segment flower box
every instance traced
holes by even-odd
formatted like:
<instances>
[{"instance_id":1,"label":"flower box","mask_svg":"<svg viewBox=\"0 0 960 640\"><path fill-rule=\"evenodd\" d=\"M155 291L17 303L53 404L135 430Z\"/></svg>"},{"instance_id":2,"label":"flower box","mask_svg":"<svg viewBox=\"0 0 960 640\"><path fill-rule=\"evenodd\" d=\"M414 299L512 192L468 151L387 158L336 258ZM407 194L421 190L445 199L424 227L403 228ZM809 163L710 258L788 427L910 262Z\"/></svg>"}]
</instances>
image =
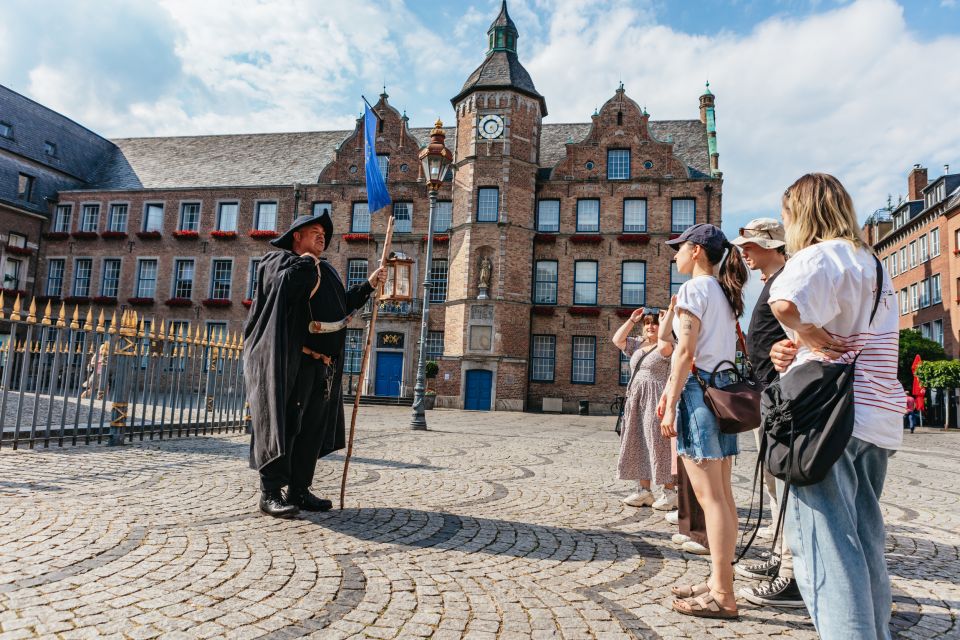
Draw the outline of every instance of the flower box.
<instances>
[{"instance_id":1,"label":"flower box","mask_svg":"<svg viewBox=\"0 0 960 640\"><path fill-rule=\"evenodd\" d=\"M178 230L173 232L174 239L183 240L195 240L199 239L199 232L191 230Z\"/></svg>"},{"instance_id":2,"label":"flower box","mask_svg":"<svg viewBox=\"0 0 960 640\"><path fill-rule=\"evenodd\" d=\"M671 235L670 233L668 240L674 240L680 237L683 234L677 233L672 233Z\"/></svg>"},{"instance_id":3,"label":"flower box","mask_svg":"<svg viewBox=\"0 0 960 640\"><path fill-rule=\"evenodd\" d=\"M953 249L953 254L956 256L960 255L960 249L955 249L954 251Z\"/></svg>"},{"instance_id":4,"label":"flower box","mask_svg":"<svg viewBox=\"0 0 960 640\"><path fill-rule=\"evenodd\" d=\"M281 234L274 230L251 230L248 235L252 238L257 239L272 239L277 237Z\"/></svg>"},{"instance_id":5,"label":"flower box","mask_svg":"<svg viewBox=\"0 0 960 640\"><path fill-rule=\"evenodd\" d=\"M14 298L18 296L21 298L25 298L29 295L27 291L18 289L3 288L2 290L4 295L8 297Z\"/></svg>"},{"instance_id":6,"label":"flower box","mask_svg":"<svg viewBox=\"0 0 960 640\"><path fill-rule=\"evenodd\" d=\"M209 298L202 301L202 304L207 307L222 308L231 306L232 301L228 299L219 299Z\"/></svg>"},{"instance_id":7,"label":"flower box","mask_svg":"<svg viewBox=\"0 0 960 640\"><path fill-rule=\"evenodd\" d=\"M50 295L39 295L34 298L38 304L50 302L51 303L55 303L61 300L60 296Z\"/></svg>"},{"instance_id":8,"label":"flower box","mask_svg":"<svg viewBox=\"0 0 960 640\"><path fill-rule=\"evenodd\" d=\"M128 237L128 233L124 231L105 231L100 234L100 237L106 240L124 239Z\"/></svg>"},{"instance_id":9,"label":"flower box","mask_svg":"<svg viewBox=\"0 0 960 640\"><path fill-rule=\"evenodd\" d=\"M73 305L88 304L92 299L88 296L68 296L63 299L64 304Z\"/></svg>"},{"instance_id":10,"label":"flower box","mask_svg":"<svg viewBox=\"0 0 960 640\"><path fill-rule=\"evenodd\" d=\"M575 306L569 308L568 311L569 315L588 317L596 317L600 315L601 311L599 307L581 307Z\"/></svg>"},{"instance_id":11,"label":"flower box","mask_svg":"<svg viewBox=\"0 0 960 640\"><path fill-rule=\"evenodd\" d=\"M602 243L603 239L600 235L586 234L579 234L570 236L569 240L573 243L578 244L598 244Z\"/></svg>"},{"instance_id":12,"label":"flower box","mask_svg":"<svg viewBox=\"0 0 960 640\"><path fill-rule=\"evenodd\" d=\"M615 311L617 316L623 318L627 318L631 317L635 309L631 308L619 308Z\"/></svg>"},{"instance_id":13,"label":"flower box","mask_svg":"<svg viewBox=\"0 0 960 640\"><path fill-rule=\"evenodd\" d=\"M190 307L193 303L192 299L188 298L172 298L165 301L165 304L169 307Z\"/></svg>"},{"instance_id":14,"label":"flower box","mask_svg":"<svg viewBox=\"0 0 960 640\"><path fill-rule=\"evenodd\" d=\"M449 235L445 234L434 234L433 239L434 244L445 244L449 242ZM427 236L424 236L422 241L427 242Z\"/></svg>"},{"instance_id":15,"label":"flower box","mask_svg":"<svg viewBox=\"0 0 960 640\"><path fill-rule=\"evenodd\" d=\"M128 299L128 303L133 306L151 306L155 303L155 299L151 297L132 297Z\"/></svg>"},{"instance_id":16,"label":"flower box","mask_svg":"<svg viewBox=\"0 0 960 640\"><path fill-rule=\"evenodd\" d=\"M97 296L92 298L92 302L96 304L103 305L114 305L118 303L118 298L113 296Z\"/></svg>"},{"instance_id":17,"label":"flower box","mask_svg":"<svg viewBox=\"0 0 960 640\"><path fill-rule=\"evenodd\" d=\"M7 245L6 249L7 253L12 255L29 256L34 253L34 249L26 247L19 247L15 246Z\"/></svg>"},{"instance_id":18,"label":"flower box","mask_svg":"<svg viewBox=\"0 0 960 640\"><path fill-rule=\"evenodd\" d=\"M140 239L147 240L157 240L161 239L162 235L160 231L140 231L136 234Z\"/></svg>"},{"instance_id":19,"label":"flower box","mask_svg":"<svg viewBox=\"0 0 960 640\"><path fill-rule=\"evenodd\" d=\"M555 307L549 306L544 306L538 305L534 306L532 310L534 315L541 316L555 316Z\"/></svg>"},{"instance_id":20,"label":"flower box","mask_svg":"<svg viewBox=\"0 0 960 640\"><path fill-rule=\"evenodd\" d=\"M349 243L354 242L368 242L370 239L370 234L366 233L349 233L342 236L343 240Z\"/></svg>"},{"instance_id":21,"label":"flower box","mask_svg":"<svg viewBox=\"0 0 960 640\"><path fill-rule=\"evenodd\" d=\"M242 300L242 305L245 307L249 308L251 307L253 303L252 299L246 299Z\"/></svg>"},{"instance_id":22,"label":"flower box","mask_svg":"<svg viewBox=\"0 0 960 640\"><path fill-rule=\"evenodd\" d=\"M52 240L63 240L69 238L70 234L67 232L54 232L45 232L43 235L45 239Z\"/></svg>"},{"instance_id":23,"label":"flower box","mask_svg":"<svg viewBox=\"0 0 960 640\"><path fill-rule=\"evenodd\" d=\"M94 231L75 231L71 234L74 239L93 239L97 238L99 234Z\"/></svg>"},{"instance_id":24,"label":"flower box","mask_svg":"<svg viewBox=\"0 0 960 640\"><path fill-rule=\"evenodd\" d=\"M622 244L632 244L645 245L650 242L650 236L646 234L622 234L617 237L618 242Z\"/></svg>"},{"instance_id":25,"label":"flower box","mask_svg":"<svg viewBox=\"0 0 960 640\"><path fill-rule=\"evenodd\" d=\"M210 232L211 237L218 240L233 240L237 238L237 231L231 231L215 230Z\"/></svg>"},{"instance_id":26,"label":"flower box","mask_svg":"<svg viewBox=\"0 0 960 640\"><path fill-rule=\"evenodd\" d=\"M534 242L540 244L556 244L557 235L552 233L537 233L534 237Z\"/></svg>"}]
</instances>

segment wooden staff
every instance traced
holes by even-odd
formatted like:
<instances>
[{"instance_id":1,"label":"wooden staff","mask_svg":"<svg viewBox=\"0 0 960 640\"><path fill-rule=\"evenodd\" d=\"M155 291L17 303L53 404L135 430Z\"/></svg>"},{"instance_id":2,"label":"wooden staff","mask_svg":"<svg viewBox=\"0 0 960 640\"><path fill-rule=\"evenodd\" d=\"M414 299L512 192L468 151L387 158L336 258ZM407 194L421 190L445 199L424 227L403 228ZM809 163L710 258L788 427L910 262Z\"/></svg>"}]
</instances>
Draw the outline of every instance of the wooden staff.
<instances>
[{"instance_id":1,"label":"wooden staff","mask_svg":"<svg viewBox=\"0 0 960 640\"><path fill-rule=\"evenodd\" d=\"M348 469L353 447L356 421L360 403L361 391L367 368L374 329L378 313L378 299L382 292L382 285L379 286L371 296L372 306L371 315L367 332L365 347L362 357L359 381L354 400L350 429L344 463L340 493L340 511L344 508L345 493ZM387 259L392 242L392 237L394 221L392 214L388 220L387 230L381 257L380 268L385 268Z\"/></svg>"}]
</instances>

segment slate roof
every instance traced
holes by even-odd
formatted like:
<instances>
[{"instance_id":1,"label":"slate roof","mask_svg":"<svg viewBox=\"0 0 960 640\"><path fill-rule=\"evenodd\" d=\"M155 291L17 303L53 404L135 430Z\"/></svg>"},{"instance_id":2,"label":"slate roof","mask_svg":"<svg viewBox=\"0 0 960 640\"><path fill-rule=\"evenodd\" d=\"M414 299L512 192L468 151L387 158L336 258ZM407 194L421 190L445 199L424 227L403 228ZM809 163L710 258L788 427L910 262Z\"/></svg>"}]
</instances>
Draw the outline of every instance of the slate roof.
<instances>
[{"instance_id":1,"label":"slate roof","mask_svg":"<svg viewBox=\"0 0 960 640\"><path fill-rule=\"evenodd\" d=\"M336 147L354 132L345 130L336 131L115 139L116 149L96 177L93 187L106 190L275 185L289 185L295 183L315 183L322 169L333 160ZM709 161L705 128L698 120L650 122L650 128L655 137L662 140L672 137L678 157L689 166L693 177L709 177ZM569 138L579 141L587 136L591 123L544 124L541 136L541 166L551 168L566 156L565 145ZM427 143L431 127L411 128L411 134L422 144ZM456 127L447 127L447 140L452 144L456 135Z\"/></svg>"},{"instance_id":2,"label":"slate roof","mask_svg":"<svg viewBox=\"0 0 960 640\"><path fill-rule=\"evenodd\" d=\"M54 198L58 191L88 187L105 161L115 150L113 143L60 114L0 84L0 121L13 126L12 138L0 136L0 149L12 154L0 162L0 200L14 207L41 214L47 213L47 198ZM34 176L32 196L28 202L17 197L18 173ZM52 142L56 147L54 155L46 154L45 142ZM39 170L34 163L42 165L51 171Z\"/></svg>"},{"instance_id":3,"label":"slate roof","mask_svg":"<svg viewBox=\"0 0 960 640\"><path fill-rule=\"evenodd\" d=\"M547 115L545 100L537 91L529 74L520 62L516 53L511 51L496 50L488 54L483 63L472 73L464 84L459 94L450 100L455 104L471 91L479 89L486 89L511 88L528 95L540 101L542 114Z\"/></svg>"}]
</instances>

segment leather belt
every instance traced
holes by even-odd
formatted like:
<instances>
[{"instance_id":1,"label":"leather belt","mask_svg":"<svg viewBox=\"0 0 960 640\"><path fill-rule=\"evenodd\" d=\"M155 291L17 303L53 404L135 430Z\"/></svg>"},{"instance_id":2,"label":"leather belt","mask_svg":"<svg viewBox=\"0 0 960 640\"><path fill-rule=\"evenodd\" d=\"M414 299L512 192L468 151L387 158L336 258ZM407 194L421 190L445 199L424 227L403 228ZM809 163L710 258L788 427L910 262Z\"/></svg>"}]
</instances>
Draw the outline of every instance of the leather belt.
<instances>
[{"instance_id":1,"label":"leather belt","mask_svg":"<svg viewBox=\"0 0 960 640\"><path fill-rule=\"evenodd\" d=\"M302 348L302 352L316 360L319 360L323 362L328 366L332 365L333 357L320 353L309 348L305 346Z\"/></svg>"}]
</instances>

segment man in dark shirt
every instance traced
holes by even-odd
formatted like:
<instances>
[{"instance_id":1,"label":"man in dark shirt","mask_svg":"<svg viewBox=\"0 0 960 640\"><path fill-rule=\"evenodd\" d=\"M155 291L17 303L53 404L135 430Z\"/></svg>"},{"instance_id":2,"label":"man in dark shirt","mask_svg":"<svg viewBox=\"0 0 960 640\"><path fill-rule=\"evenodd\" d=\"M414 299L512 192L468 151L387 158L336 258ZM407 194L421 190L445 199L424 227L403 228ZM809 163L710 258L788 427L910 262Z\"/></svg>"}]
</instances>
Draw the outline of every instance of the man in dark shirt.
<instances>
[{"instance_id":1,"label":"man in dark shirt","mask_svg":"<svg viewBox=\"0 0 960 640\"><path fill-rule=\"evenodd\" d=\"M321 257L334 231L329 213L318 216L299 216L288 231L271 243L280 249L264 255L257 272L255 299L244 327L244 375L252 427L250 465L259 471L261 486L260 511L275 517L293 517L299 510L324 511L332 507L331 501L314 496L310 491L317 459L345 446L341 386L346 325L351 313L361 308L375 288L386 280L384 269L376 269L365 282L346 290L336 270Z\"/></svg>"},{"instance_id":2,"label":"man in dark shirt","mask_svg":"<svg viewBox=\"0 0 960 640\"><path fill-rule=\"evenodd\" d=\"M779 221L769 218L759 218L751 221L732 242L742 252L744 260L751 270L759 271L765 284L753 311L746 340L748 357L759 383L765 388L774 382L778 376L770 357L771 346L787 337L782 327L773 314L768 303L770 287L785 265L785 229ZM758 587L741 589L740 594L754 604L787 607L803 607L803 602L793 575L792 556L781 540L781 554L757 563L741 563L736 566L736 572L743 577L770 580ZM771 514L778 514L777 501L777 489L774 478L764 469L764 479L771 502ZM773 536L773 525L762 530L768 538ZM761 433L757 428L754 432L759 449Z\"/></svg>"}]
</instances>

